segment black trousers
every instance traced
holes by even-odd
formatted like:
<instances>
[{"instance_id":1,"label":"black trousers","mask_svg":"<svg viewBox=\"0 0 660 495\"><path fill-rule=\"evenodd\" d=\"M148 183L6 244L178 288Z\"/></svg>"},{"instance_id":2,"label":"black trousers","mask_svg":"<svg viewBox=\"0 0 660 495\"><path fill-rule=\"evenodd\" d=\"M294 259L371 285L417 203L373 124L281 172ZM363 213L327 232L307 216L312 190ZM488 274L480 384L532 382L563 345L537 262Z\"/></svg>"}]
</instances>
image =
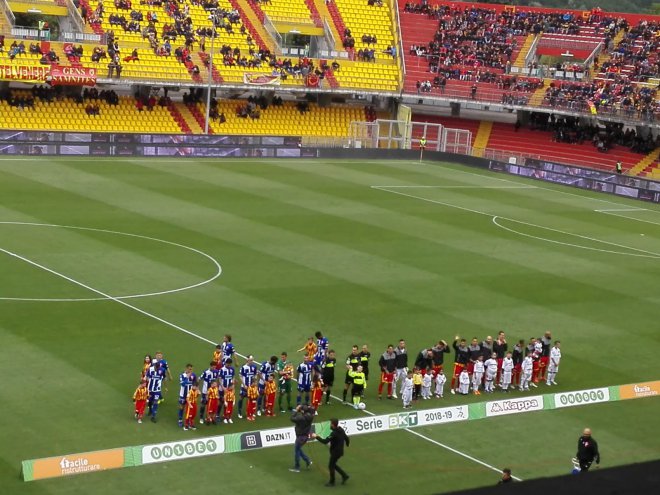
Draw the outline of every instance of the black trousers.
<instances>
[{"instance_id":1,"label":"black trousers","mask_svg":"<svg viewBox=\"0 0 660 495\"><path fill-rule=\"evenodd\" d=\"M589 470L593 460L591 460L579 459L579 463L581 471L579 472L583 473L587 472Z\"/></svg>"},{"instance_id":2,"label":"black trousers","mask_svg":"<svg viewBox=\"0 0 660 495\"><path fill-rule=\"evenodd\" d=\"M331 454L329 463L330 483L335 483L335 472L338 472L344 479L348 477L348 475L342 468L337 465L337 462L342 455Z\"/></svg>"}]
</instances>

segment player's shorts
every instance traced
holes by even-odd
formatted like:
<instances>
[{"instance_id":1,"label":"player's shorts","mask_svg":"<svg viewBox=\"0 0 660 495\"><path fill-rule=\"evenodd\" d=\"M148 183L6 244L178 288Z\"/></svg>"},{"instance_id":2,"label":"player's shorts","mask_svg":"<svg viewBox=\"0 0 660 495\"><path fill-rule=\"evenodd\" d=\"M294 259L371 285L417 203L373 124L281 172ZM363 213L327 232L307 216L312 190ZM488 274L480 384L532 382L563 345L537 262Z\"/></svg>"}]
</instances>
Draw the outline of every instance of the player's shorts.
<instances>
[{"instance_id":1,"label":"player's shorts","mask_svg":"<svg viewBox=\"0 0 660 495\"><path fill-rule=\"evenodd\" d=\"M503 359L504 358L497 358L497 368L499 372L502 369Z\"/></svg>"},{"instance_id":2,"label":"player's shorts","mask_svg":"<svg viewBox=\"0 0 660 495\"><path fill-rule=\"evenodd\" d=\"M540 360L538 359L533 361L533 370L534 372L538 371L538 370L540 366Z\"/></svg>"},{"instance_id":3,"label":"player's shorts","mask_svg":"<svg viewBox=\"0 0 660 495\"><path fill-rule=\"evenodd\" d=\"M265 382L261 383L263 382L260 381L257 386L258 390L258 391L260 395L264 393L265 387Z\"/></svg>"},{"instance_id":4,"label":"player's shorts","mask_svg":"<svg viewBox=\"0 0 660 495\"><path fill-rule=\"evenodd\" d=\"M553 373L557 373L559 369L559 365L554 365L551 361L548 366L548 372Z\"/></svg>"},{"instance_id":5,"label":"player's shorts","mask_svg":"<svg viewBox=\"0 0 660 495\"><path fill-rule=\"evenodd\" d=\"M302 392L309 393L311 389L311 385L308 385L298 384L297 388L299 392Z\"/></svg>"},{"instance_id":6,"label":"player's shorts","mask_svg":"<svg viewBox=\"0 0 660 495\"><path fill-rule=\"evenodd\" d=\"M540 367L544 367L548 366L549 360L549 356L541 356L539 360L539 365Z\"/></svg>"},{"instance_id":7,"label":"player's shorts","mask_svg":"<svg viewBox=\"0 0 660 495\"><path fill-rule=\"evenodd\" d=\"M512 373L510 370L509 372L503 371L502 374L501 379L503 383L510 383L512 380Z\"/></svg>"},{"instance_id":8,"label":"player's shorts","mask_svg":"<svg viewBox=\"0 0 660 495\"><path fill-rule=\"evenodd\" d=\"M154 401L158 401L161 399L162 395L162 393L160 392L150 392L149 395L149 402L151 403Z\"/></svg>"},{"instance_id":9,"label":"player's shorts","mask_svg":"<svg viewBox=\"0 0 660 495\"><path fill-rule=\"evenodd\" d=\"M407 375L407 368L397 368L395 371L395 380L397 381L405 379Z\"/></svg>"},{"instance_id":10,"label":"player's shorts","mask_svg":"<svg viewBox=\"0 0 660 495\"><path fill-rule=\"evenodd\" d=\"M241 387L239 394L241 398L246 398L247 396L247 388Z\"/></svg>"},{"instance_id":11,"label":"player's shorts","mask_svg":"<svg viewBox=\"0 0 660 495\"><path fill-rule=\"evenodd\" d=\"M443 371L443 364L434 364L433 367L433 375L436 376L442 369Z\"/></svg>"},{"instance_id":12,"label":"player's shorts","mask_svg":"<svg viewBox=\"0 0 660 495\"><path fill-rule=\"evenodd\" d=\"M279 392L282 393L290 393L292 389L291 388L291 381L289 378L288 380L282 381L279 382Z\"/></svg>"},{"instance_id":13,"label":"player's shorts","mask_svg":"<svg viewBox=\"0 0 660 495\"><path fill-rule=\"evenodd\" d=\"M496 376L496 372L494 373L486 372L485 376L485 380L488 381L492 381L494 380Z\"/></svg>"},{"instance_id":14,"label":"player's shorts","mask_svg":"<svg viewBox=\"0 0 660 495\"><path fill-rule=\"evenodd\" d=\"M387 383L389 384L394 382L394 372L382 372L381 375L381 382L383 383Z\"/></svg>"},{"instance_id":15,"label":"player's shorts","mask_svg":"<svg viewBox=\"0 0 660 495\"><path fill-rule=\"evenodd\" d=\"M348 371L345 376L345 384L348 385L353 383L353 379L352 378L349 374Z\"/></svg>"},{"instance_id":16,"label":"player's shorts","mask_svg":"<svg viewBox=\"0 0 660 495\"><path fill-rule=\"evenodd\" d=\"M353 384L351 392L352 396L362 396L362 395L364 391L364 386L362 385Z\"/></svg>"},{"instance_id":17,"label":"player's shorts","mask_svg":"<svg viewBox=\"0 0 660 495\"><path fill-rule=\"evenodd\" d=\"M467 365L467 370L468 374L472 375L474 372L474 364L471 360Z\"/></svg>"},{"instance_id":18,"label":"player's shorts","mask_svg":"<svg viewBox=\"0 0 660 495\"><path fill-rule=\"evenodd\" d=\"M465 364L459 363L454 363L453 375L456 376L460 375L460 374L465 368Z\"/></svg>"},{"instance_id":19,"label":"player's shorts","mask_svg":"<svg viewBox=\"0 0 660 495\"><path fill-rule=\"evenodd\" d=\"M520 374L522 370L522 368L521 364L515 364L513 370L513 375L517 375L516 376Z\"/></svg>"},{"instance_id":20,"label":"player's shorts","mask_svg":"<svg viewBox=\"0 0 660 495\"><path fill-rule=\"evenodd\" d=\"M331 375L323 375L322 378L323 384L328 387L332 387L334 383L334 373Z\"/></svg>"},{"instance_id":21,"label":"player's shorts","mask_svg":"<svg viewBox=\"0 0 660 495\"><path fill-rule=\"evenodd\" d=\"M325 359L325 356L323 355L317 356L319 355L315 355L313 362L313 366L316 368L320 369Z\"/></svg>"},{"instance_id":22,"label":"player's shorts","mask_svg":"<svg viewBox=\"0 0 660 495\"><path fill-rule=\"evenodd\" d=\"M182 405L186 404L186 398L184 397L179 397L178 402L181 406Z\"/></svg>"}]
</instances>

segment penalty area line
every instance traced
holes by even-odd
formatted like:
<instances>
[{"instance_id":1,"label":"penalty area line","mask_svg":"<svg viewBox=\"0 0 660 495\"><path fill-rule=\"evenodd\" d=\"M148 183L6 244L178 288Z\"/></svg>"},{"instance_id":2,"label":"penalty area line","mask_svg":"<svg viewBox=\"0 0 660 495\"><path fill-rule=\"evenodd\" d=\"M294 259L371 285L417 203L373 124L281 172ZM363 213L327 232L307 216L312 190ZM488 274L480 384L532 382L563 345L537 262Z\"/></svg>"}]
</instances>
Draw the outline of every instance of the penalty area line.
<instances>
[{"instance_id":1,"label":"penalty area line","mask_svg":"<svg viewBox=\"0 0 660 495\"><path fill-rule=\"evenodd\" d=\"M0 251L10 256L20 260L26 263L88 290L102 297L115 302L142 315L153 319L163 324L214 346L216 343L196 333L186 329L181 326L169 321L154 314L139 308L123 300L119 299L91 286L50 268L30 259L0 247ZM495 467L458 450L436 441L426 436L408 429L404 429L409 433L452 452L480 465L497 472L502 470ZM375 416L374 413L365 409L363 412L371 416ZM238 356L246 359L248 357L236 352ZM338 401L342 401L338 396L331 396Z\"/></svg>"}]
</instances>

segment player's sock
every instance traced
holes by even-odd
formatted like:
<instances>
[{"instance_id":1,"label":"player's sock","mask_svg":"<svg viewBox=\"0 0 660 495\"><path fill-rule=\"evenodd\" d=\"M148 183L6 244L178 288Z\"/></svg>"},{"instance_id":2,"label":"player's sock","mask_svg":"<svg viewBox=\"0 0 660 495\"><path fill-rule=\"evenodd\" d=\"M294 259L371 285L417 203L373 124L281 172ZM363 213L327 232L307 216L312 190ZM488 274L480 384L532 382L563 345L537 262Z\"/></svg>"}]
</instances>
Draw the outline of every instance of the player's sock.
<instances>
[{"instance_id":1,"label":"player's sock","mask_svg":"<svg viewBox=\"0 0 660 495\"><path fill-rule=\"evenodd\" d=\"M296 406L301 405L302 399L302 398L299 394L296 399Z\"/></svg>"},{"instance_id":2,"label":"player's sock","mask_svg":"<svg viewBox=\"0 0 660 495\"><path fill-rule=\"evenodd\" d=\"M343 392L343 402L346 402L347 396L347 392L346 388Z\"/></svg>"},{"instance_id":3,"label":"player's sock","mask_svg":"<svg viewBox=\"0 0 660 495\"><path fill-rule=\"evenodd\" d=\"M332 390L328 389L326 391L326 403L328 403L330 401L331 391Z\"/></svg>"},{"instance_id":4,"label":"player's sock","mask_svg":"<svg viewBox=\"0 0 660 495\"><path fill-rule=\"evenodd\" d=\"M360 397L359 396L355 396L354 395L353 400L354 405L358 405L360 401Z\"/></svg>"},{"instance_id":5,"label":"player's sock","mask_svg":"<svg viewBox=\"0 0 660 495\"><path fill-rule=\"evenodd\" d=\"M238 415L242 415L243 407L242 409L243 402L243 398L241 397L238 402Z\"/></svg>"},{"instance_id":6,"label":"player's sock","mask_svg":"<svg viewBox=\"0 0 660 495\"><path fill-rule=\"evenodd\" d=\"M158 408L158 402L156 401L155 400L151 408L150 415L155 418Z\"/></svg>"},{"instance_id":7,"label":"player's sock","mask_svg":"<svg viewBox=\"0 0 660 495\"><path fill-rule=\"evenodd\" d=\"M200 418L205 418L205 413L206 405L204 404L203 403L200 407Z\"/></svg>"},{"instance_id":8,"label":"player's sock","mask_svg":"<svg viewBox=\"0 0 660 495\"><path fill-rule=\"evenodd\" d=\"M179 408L178 415L178 417L179 421L183 421L183 408Z\"/></svg>"},{"instance_id":9,"label":"player's sock","mask_svg":"<svg viewBox=\"0 0 660 495\"><path fill-rule=\"evenodd\" d=\"M387 391L388 395L388 396L392 396L393 388L391 383L388 383Z\"/></svg>"}]
</instances>

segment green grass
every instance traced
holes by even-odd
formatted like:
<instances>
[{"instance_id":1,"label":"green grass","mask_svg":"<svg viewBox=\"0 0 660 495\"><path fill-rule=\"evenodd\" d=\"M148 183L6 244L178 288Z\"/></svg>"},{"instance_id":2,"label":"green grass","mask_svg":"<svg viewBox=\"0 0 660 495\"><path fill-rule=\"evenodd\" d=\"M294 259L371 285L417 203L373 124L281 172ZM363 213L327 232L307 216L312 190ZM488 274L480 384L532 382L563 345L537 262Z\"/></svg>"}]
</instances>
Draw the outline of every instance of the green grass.
<instances>
[{"instance_id":1,"label":"green grass","mask_svg":"<svg viewBox=\"0 0 660 495\"><path fill-rule=\"evenodd\" d=\"M657 315L660 268L660 211L656 206L451 165L408 162L326 161L97 160L51 159L0 160L0 221L31 222L105 229L161 239L199 249L222 263L223 276L196 289L126 302L214 341L231 332L239 352L262 358L301 346L306 336L322 328L342 359L354 344L368 343L376 359L386 345L405 336L413 356L424 346L458 335L483 338L505 329L510 343L549 330L563 342L563 360L556 390L571 390L657 379ZM184 432L176 427L176 386L171 386L158 424L134 424L130 400L144 354L163 349L175 375L190 360L200 372L211 357L213 347L114 301L46 302L0 300L0 372L5 378L0 394L6 412L0 431L0 479L5 493L47 494L186 493L221 474L237 492L311 493L325 481L327 453L321 445L308 446L316 463L310 473L289 474L293 450L285 447L28 483L19 480L20 460L290 424L285 417ZM660 458L660 446L647 438L657 425L657 398L589 406L416 429L422 434L499 468L508 465L523 479L567 473L578 432L588 424L601 443L604 466ZM177 289L212 277L216 269L208 259L178 247L144 239L88 230L0 224L0 247L112 296ZM411 492L427 493L494 484L497 473L404 431L355 437L343 463L353 478L344 493L382 493L398 481ZM95 298L98 294L0 251L0 298ZM367 392L368 409L377 414L398 411L401 404L375 401L375 382ZM356 412L337 404L322 408L319 419L356 416ZM463 186L438 188L374 189L373 185ZM621 218L593 210L631 207L649 209L617 213ZM475 400L447 396L443 406Z\"/></svg>"}]
</instances>

